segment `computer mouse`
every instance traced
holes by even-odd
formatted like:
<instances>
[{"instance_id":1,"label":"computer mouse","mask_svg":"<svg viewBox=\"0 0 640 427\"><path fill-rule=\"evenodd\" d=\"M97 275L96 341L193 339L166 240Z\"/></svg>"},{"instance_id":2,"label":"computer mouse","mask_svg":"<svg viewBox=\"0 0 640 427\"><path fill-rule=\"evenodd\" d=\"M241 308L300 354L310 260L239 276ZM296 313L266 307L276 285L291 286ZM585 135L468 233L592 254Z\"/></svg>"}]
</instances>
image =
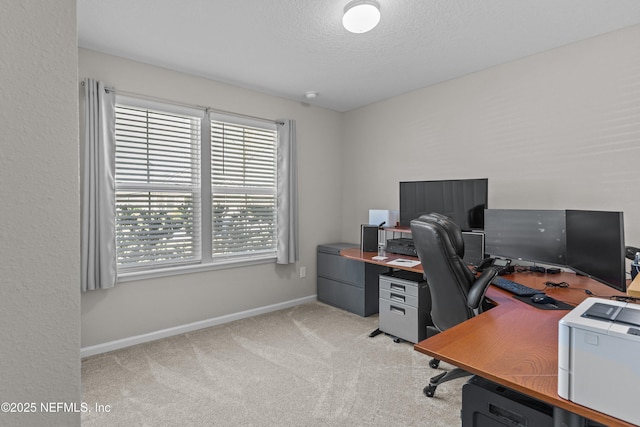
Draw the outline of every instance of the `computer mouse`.
<instances>
[{"instance_id":1,"label":"computer mouse","mask_svg":"<svg viewBox=\"0 0 640 427\"><path fill-rule=\"evenodd\" d=\"M531 295L531 300L533 303L540 304L556 304L556 300L553 298L545 294L541 293L540 294L536 294L532 296Z\"/></svg>"}]
</instances>

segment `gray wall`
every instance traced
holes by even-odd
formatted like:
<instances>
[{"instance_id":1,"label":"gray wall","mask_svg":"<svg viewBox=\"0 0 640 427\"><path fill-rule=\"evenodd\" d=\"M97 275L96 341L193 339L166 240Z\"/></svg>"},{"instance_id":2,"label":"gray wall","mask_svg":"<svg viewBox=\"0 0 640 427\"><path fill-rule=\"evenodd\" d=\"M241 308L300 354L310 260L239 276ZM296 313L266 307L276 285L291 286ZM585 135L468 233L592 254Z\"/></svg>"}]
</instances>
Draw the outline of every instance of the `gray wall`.
<instances>
[{"instance_id":1,"label":"gray wall","mask_svg":"<svg viewBox=\"0 0 640 427\"><path fill-rule=\"evenodd\" d=\"M489 207L498 208L622 210L625 214L627 244L640 246L640 198L636 193L640 153L640 25L612 33L552 50L387 100L346 113L343 156L345 185L342 201L342 237L348 240L357 239L360 222L367 221L369 209L398 209L398 181L489 177Z\"/></svg>"},{"instance_id":2,"label":"gray wall","mask_svg":"<svg viewBox=\"0 0 640 427\"><path fill-rule=\"evenodd\" d=\"M0 393L2 402L32 402L37 404L37 413L0 413L0 424L4 426L80 425L80 414L74 412L44 413L39 410L42 402L81 402L79 347L80 343L79 222L78 94L75 0L48 1L0 1L0 127L0 216L2 223L0 230Z\"/></svg>"},{"instance_id":3,"label":"gray wall","mask_svg":"<svg viewBox=\"0 0 640 427\"><path fill-rule=\"evenodd\" d=\"M288 118L296 120L298 140L300 225L300 262L292 266L279 266L268 264L122 283L110 290L88 292L82 295L82 346L86 347L237 313L307 297L313 298L316 292L316 245L340 240L340 213L342 175L340 166L342 118L340 113L281 98L246 90L177 72L87 50L79 49L79 72L81 77L90 77L102 80L122 91L144 94L189 104L207 106L238 113L271 119ZM306 267L306 278L299 278L300 266Z\"/></svg>"},{"instance_id":4,"label":"gray wall","mask_svg":"<svg viewBox=\"0 0 640 427\"><path fill-rule=\"evenodd\" d=\"M628 244L640 245L640 204L633 195L637 173L635 159L640 153L640 55L640 25L492 68L342 114L120 58L81 49L79 55L80 76L101 79L121 90L268 118L289 117L297 120L299 138L301 261L293 267L280 267L270 264L123 283L113 290L90 292L82 295L82 346L87 347L315 295L315 245L338 240L358 242L359 225L368 220L368 209L398 209L398 181L413 180L488 177L490 183L489 206L495 208L580 209L624 210ZM301 266L307 267L307 277L303 279L297 274Z\"/></svg>"}]
</instances>

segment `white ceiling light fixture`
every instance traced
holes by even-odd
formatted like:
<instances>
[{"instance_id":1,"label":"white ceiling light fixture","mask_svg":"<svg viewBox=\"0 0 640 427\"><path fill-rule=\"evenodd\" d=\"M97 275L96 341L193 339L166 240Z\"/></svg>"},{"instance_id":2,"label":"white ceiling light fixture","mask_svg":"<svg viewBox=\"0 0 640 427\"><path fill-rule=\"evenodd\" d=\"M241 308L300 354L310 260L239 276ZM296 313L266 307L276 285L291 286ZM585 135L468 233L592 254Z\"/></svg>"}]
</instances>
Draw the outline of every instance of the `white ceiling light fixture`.
<instances>
[{"instance_id":1,"label":"white ceiling light fixture","mask_svg":"<svg viewBox=\"0 0 640 427\"><path fill-rule=\"evenodd\" d=\"M353 33L364 33L369 31L376 27L380 20L380 12L378 2L373 0L354 0L345 5L343 20L343 26L349 31Z\"/></svg>"}]
</instances>

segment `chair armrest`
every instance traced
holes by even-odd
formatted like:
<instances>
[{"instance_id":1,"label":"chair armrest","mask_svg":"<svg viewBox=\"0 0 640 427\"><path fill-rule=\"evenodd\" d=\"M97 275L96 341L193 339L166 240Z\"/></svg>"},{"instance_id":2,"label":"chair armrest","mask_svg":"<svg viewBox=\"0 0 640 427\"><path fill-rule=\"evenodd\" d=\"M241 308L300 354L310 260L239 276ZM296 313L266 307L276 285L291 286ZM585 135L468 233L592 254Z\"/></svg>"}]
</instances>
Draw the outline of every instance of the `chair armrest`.
<instances>
[{"instance_id":1,"label":"chair armrest","mask_svg":"<svg viewBox=\"0 0 640 427\"><path fill-rule=\"evenodd\" d=\"M498 273L499 269L495 267L490 267L485 269L479 277L475 281L472 285L468 293L467 300L467 306L473 310L477 310L486 292L486 290L491 283L491 282Z\"/></svg>"}]
</instances>

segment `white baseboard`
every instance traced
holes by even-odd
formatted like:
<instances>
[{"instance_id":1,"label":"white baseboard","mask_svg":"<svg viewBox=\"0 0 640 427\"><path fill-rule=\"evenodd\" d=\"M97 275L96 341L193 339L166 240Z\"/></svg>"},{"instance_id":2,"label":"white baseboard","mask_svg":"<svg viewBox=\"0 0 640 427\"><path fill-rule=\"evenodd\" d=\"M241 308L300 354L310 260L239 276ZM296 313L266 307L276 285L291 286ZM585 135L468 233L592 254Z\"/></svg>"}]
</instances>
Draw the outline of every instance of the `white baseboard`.
<instances>
[{"instance_id":1,"label":"white baseboard","mask_svg":"<svg viewBox=\"0 0 640 427\"><path fill-rule=\"evenodd\" d=\"M250 317L292 307L311 302L317 301L317 295L314 295L297 299L244 311L183 325L135 336L81 348L80 353L81 358L87 357L135 345L160 339L209 327L215 326Z\"/></svg>"}]
</instances>

